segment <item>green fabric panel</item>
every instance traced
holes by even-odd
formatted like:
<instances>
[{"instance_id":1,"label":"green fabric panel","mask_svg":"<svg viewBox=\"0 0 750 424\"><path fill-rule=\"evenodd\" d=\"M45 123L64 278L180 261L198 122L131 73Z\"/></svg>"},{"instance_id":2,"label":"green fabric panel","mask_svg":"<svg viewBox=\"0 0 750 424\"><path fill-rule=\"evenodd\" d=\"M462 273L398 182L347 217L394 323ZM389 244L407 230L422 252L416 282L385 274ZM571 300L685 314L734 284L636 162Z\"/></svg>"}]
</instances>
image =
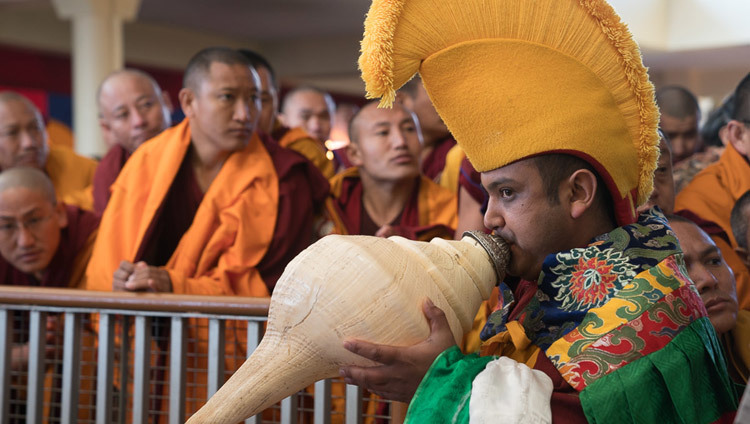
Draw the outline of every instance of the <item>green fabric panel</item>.
<instances>
[{"instance_id":1,"label":"green fabric panel","mask_svg":"<svg viewBox=\"0 0 750 424\"><path fill-rule=\"evenodd\" d=\"M485 368L488 363L497 358L493 356L481 357L477 354L463 355L457 345L441 353L436 359L420 384L409 406L405 423L444 423L469 424L469 401L474 378Z\"/></svg>"},{"instance_id":2,"label":"green fabric panel","mask_svg":"<svg viewBox=\"0 0 750 424\"><path fill-rule=\"evenodd\" d=\"M725 413L737 409L737 395L728 375L715 333L708 319L704 317L695 321L681 332L666 346L660 350L633 362L598 379L584 389L580 395L581 403L588 420L593 423L649 422L660 423L707 423L715 421Z\"/></svg>"}]
</instances>

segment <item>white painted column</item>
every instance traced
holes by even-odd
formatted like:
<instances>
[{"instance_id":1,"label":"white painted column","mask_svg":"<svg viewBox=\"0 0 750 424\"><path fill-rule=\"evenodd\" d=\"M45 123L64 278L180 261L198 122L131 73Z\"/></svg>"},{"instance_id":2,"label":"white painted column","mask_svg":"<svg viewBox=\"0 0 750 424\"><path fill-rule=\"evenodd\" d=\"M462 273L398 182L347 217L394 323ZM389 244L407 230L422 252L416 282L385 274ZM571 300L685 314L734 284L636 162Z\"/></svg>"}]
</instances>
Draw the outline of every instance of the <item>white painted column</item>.
<instances>
[{"instance_id":1,"label":"white painted column","mask_svg":"<svg viewBox=\"0 0 750 424\"><path fill-rule=\"evenodd\" d=\"M73 127L75 138L75 150L80 154L88 156L103 156L106 151L106 145L99 130L96 93L99 83L111 72L122 67L124 62L123 23L136 17L141 0L52 0L59 17L72 20L72 45Z\"/></svg>"}]
</instances>

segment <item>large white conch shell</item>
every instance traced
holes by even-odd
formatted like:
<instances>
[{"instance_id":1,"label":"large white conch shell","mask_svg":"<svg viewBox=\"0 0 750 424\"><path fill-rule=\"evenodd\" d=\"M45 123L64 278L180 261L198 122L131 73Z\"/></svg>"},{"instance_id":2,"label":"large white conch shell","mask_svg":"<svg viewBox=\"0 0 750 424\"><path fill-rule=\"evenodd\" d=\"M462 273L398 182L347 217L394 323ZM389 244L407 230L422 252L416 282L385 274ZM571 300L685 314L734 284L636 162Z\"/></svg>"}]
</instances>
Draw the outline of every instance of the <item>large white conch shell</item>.
<instances>
[{"instance_id":1,"label":"large white conch shell","mask_svg":"<svg viewBox=\"0 0 750 424\"><path fill-rule=\"evenodd\" d=\"M235 423L260 412L284 398L321 379L336 377L341 366L348 365L368 366L374 363L344 349L341 341L354 338L381 344L407 346L420 342L429 336L429 327L422 311L422 302L428 297L444 311L457 344L470 327L481 302L488 298L492 289L503 276L508 259L508 248L499 238L475 232L459 241L433 240L429 243L412 241L400 237L382 238L363 236L328 236L315 243L291 261L275 287L270 306L267 330L258 348L211 399L187 423Z\"/></svg>"}]
</instances>

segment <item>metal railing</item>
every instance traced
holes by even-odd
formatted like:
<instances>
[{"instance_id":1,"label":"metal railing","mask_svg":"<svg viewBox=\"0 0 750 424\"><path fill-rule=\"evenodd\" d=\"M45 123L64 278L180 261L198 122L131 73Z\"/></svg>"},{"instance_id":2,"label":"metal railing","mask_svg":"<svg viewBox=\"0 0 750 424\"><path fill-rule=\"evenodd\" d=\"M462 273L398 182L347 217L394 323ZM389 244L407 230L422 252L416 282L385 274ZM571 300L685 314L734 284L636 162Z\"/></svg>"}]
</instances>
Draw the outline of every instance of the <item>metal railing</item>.
<instances>
[{"instance_id":1,"label":"metal railing","mask_svg":"<svg viewBox=\"0 0 750 424\"><path fill-rule=\"evenodd\" d=\"M142 293L112 293L64 289L0 286L0 365L0 423L7 423L182 423L213 394L252 352L261 340L269 306L268 298L216 297ZM326 380L283 400L280 404L246 421L250 423L358 423L401 422L398 418L390 419L391 406L395 417L404 413L401 405L371 398L359 388L334 381Z\"/></svg>"}]
</instances>

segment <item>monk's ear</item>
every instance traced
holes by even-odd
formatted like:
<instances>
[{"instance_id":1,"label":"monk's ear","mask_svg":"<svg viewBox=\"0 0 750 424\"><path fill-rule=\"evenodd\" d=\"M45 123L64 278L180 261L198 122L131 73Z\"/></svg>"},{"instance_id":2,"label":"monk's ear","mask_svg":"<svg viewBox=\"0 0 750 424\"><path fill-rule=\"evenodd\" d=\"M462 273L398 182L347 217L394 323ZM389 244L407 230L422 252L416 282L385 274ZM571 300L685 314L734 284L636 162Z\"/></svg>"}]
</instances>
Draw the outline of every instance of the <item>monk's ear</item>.
<instances>
[{"instance_id":1,"label":"monk's ear","mask_svg":"<svg viewBox=\"0 0 750 424\"><path fill-rule=\"evenodd\" d=\"M185 115L190 118L194 117L193 105L193 101L195 97L195 94L193 90L189 88L182 88L179 93L178 96L180 103L181 108Z\"/></svg>"},{"instance_id":2,"label":"monk's ear","mask_svg":"<svg viewBox=\"0 0 750 424\"><path fill-rule=\"evenodd\" d=\"M347 156L349 160L353 166L361 166L363 163L360 147L355 143L351 142L347 145L346 150Z\"/></svg>"},{"instance_id":3,"label":"monk's ear","mask_svg":"<svg viewBox=\"0 0 750 424\"><path fill-rule=\"evenodd\" d=\"M588 169L578 169L565 181L560 188L560 193L562 197L561 201L569 204L570 216L574 219L581 217L585 212L591 208L595 201L598 184L596 175Z\"/></svg>"},{"instance_id":4,"label":"monk's ear","mask_svg":"<svg viewBox=\"0 0 750 424\"><path fill-rule=\"evenodd\" d=\"M61 202L58 201L54 208L54 216L57 221L59 228L65 228L68 224L68 220L65 205Z\"/></svg>"},{"instance_id":5,"label":"monk's ear","mask_svg":"<svg viewBox=\"0 0 750 424\"><path fill-rule=\"evenodd\" d=\"M735 251L747 268L750 269L750 251L749 253L747 249L741 247L737 247L736 246Z\"/></svg>"},{"instance_id":6,"label":"monk's ear","mask_svg":"<svg viewBox=\"0 0 750 424\"><path fill-rule=\"evenodd\" d=\"M750 131L742 122L735 120L730 120L726 126L726 136L728 140L739 153L745 157L750 157L750 135L744 133Z\"/></svg>"}]
</instances>

